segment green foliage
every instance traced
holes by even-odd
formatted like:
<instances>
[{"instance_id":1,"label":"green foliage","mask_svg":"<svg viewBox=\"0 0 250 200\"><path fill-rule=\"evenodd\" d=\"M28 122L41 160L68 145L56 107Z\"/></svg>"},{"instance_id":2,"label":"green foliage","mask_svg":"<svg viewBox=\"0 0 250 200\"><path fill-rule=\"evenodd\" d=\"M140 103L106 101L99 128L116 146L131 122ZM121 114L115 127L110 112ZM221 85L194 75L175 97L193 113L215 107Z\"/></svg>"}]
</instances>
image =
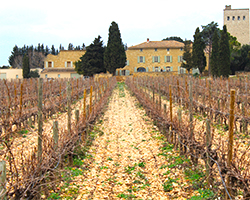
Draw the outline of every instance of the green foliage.
<instances>
[{"instance_id":1,"label":"green foliage","mask_svg":"<svg viewBox=\"0 0 250 200\"><path fill-rule=\"evenodd\" d=\"M231 54L231 65L230 67L233 74L236 72L234 71L250 71L250 45L244 45L237 51L233 51Z\"/></svg>"},{"instance_id":2,"label":"green foliage","mask_svg":"<svg viewBox=\"0 0 250 200\"><path fill-rule=\"evenodd\" d=\"M35 71L30 71L30 75L29 73L30 78L39 78L40 77L39 72L38 70L33 70Z\"/></svg>"},{"instance_id":3,"label":"green foliage","mask_svg":"<svg viewBox=\"0 0 250 200\"><path fill-rule=\"evenodd\" d=\"M82 74L86 76L93 76L93 75L98 73L105 72L104 64L103 60L104 56L104 52L103 41L101 41L101 37L99 36L93 41L94 42L87 47L86 48L86 52L80 59L80 61L76 62L76 71L80 74Z\"/></svg>"},{"instance_id":4,"label":"green foliage","mask_svg":"<svg viewBox=\"0 0 250 200\"><path fill-rule=\"evenodd\" d=\"M30 78L30 70L29 59L26 53L23 58L23 63L22 67L23 69L23 78Z\"/></svg>"},{"instance_id":5,"label":"green foliage","mask_svg":"<svg viewBox=\"0 0 250 200\"><path fill-rule=\"evenodd\" d=\"M163 38L163 42L165 40L173 40L184 43L184 40L182 38L175 36L170 36L172 37L168 37L164 39Z\"/></svg>"},{"instance_id":6,"label":"green foliage","mask_svg":"<svg viewBox=\"0 0 250 200\"><path fill-rule=\"evenodd\" d=\"M223 27L223 30L221 34L219 49L219 75L223 76L224 77L228 77L230 73L230 52L229 43L229 39L226 26L225 24Z\"/></svg>"},{"instance_id":7,"label":"green foliage","mask_svg":"<svg viewBox=\"0 0 250 200\"><path fill-rule=\"evenodd\" d=\"M181 67L186 68L189 73L192 68L192 55L190 49L191 51L191 41L189 40L187 40L183 43L185 44L184 46L183 61L181 65Z\"/></svg>"},{"instance_id":8,"label":"green foliage","mask_svg":"<svg viewBox=\"0 0 250 200\"><path fill-rule=\"evenodd\" d=\"M206 58L204 54L205 44L205 43L202 38L202 35L199 28L197 28L195 32L194 39L193 47L192 58L193 64L193 68L198 68L201 74L204 70L206 65Z\"/></svg>"},{"instance_id":9,"label":"green foliage","mask_svg":"<svg viewBox=\"0 0 250 200\"><path fill-rule=\"evenodd\" d=\"M126 55L124 46L122 42L120 31L117 23L113 21L109 29L109 36L108 40L107 47L105 50L104 57L104 63L105 69L114 75L117 68L123 68L125 65L126 59Z\"/></svg>"},{"instance_id":10,"label":"green foliage","mask_svg":"<svg viewBox=\"0 0 250 200\"><path fill-rule=\"evenodd\" d=\"M214 199L212 198L216 195L209 189L203 189L205 190L201 189L198 189L198 191L200 195L198 196L194 196L189 199L192 200L201 200L210 199Z\"/></svg>"},{"instance_id":11,"label":"green foliage","mask_svg":"<svg viewBox=\"0 0 250 200\"><path fill-rule=\"evenodd\" d=\"M215 77L218 77L220 75L219 72L219 67L218 69L219 65L219 38L218 31L215 31L213 36L212 43L212 50L210 67L211 69L211 75Z\"/></svg>"},{"instance_id":12,"label":"green foliage","mask_svg":"<svg viewBox=\"0 0 250 200\"><path fill-rule=\"evenodd\" d=\"M165 192L171 192L169 191L173 190L173 182L176 182L178 179L167 178L169 179L163 184L163 188Z\"/></svg>"}]
</instances>

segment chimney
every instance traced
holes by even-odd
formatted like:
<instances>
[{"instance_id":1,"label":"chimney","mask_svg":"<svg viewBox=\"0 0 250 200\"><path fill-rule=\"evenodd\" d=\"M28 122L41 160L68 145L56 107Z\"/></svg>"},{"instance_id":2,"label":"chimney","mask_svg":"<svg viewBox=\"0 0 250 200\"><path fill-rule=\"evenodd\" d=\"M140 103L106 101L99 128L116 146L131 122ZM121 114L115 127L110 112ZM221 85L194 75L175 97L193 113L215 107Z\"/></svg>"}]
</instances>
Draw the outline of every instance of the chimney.
<instances>
[{"instance_id":1,"label":"chimney","mask_svg":"<svg viewBox=\"0 0 250 200\"><path fill-rule=\"evenodd\" d=\"M147 43L149 43L149 38L147 38Z\"/></svg>"},{"instance_id":2,"label":"chimney","mask_svg":"<svg viewBox=\"0 0 250 200\"><path fill-rule=\"evenodd\" d=\"M231 10L231 5L226 5L225 8L227 10Z\"/></svg>"}]
</instances>

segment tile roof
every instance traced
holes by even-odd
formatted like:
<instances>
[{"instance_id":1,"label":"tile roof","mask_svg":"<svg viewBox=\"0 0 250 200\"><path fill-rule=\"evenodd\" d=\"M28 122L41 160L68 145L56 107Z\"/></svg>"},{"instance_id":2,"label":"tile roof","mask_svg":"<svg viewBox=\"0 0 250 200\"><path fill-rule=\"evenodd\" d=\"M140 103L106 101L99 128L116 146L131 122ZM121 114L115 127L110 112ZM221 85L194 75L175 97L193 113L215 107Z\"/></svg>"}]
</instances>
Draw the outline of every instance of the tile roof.
<instances>
[{"instance_id":1,"label":"tile roof","mask_svg":"<svg viewBox=\"0 0 250 200\"><path fill-rule=\"evenodd\" d=\"M184 43L173 40L167 40L163 41L150 41L146 42L133 46L132 46L127 49L141 49L141 48L143 49L148 48L146 49L163 48L182 48L184 47Z\"/></svg>"},{"instance_id":2,"label":"tile roof","mask_svg":"<svg viewBox=\"0 0 250 200\"><path fill-rule=\"evenodd\" d=\"M76 73L75 69L73 68L58 68L54 67L56 68L48 68L42 69L44 70L40 73L56 72L71 72L74 73L72 72Z\"/></svg>"}]
</instances>

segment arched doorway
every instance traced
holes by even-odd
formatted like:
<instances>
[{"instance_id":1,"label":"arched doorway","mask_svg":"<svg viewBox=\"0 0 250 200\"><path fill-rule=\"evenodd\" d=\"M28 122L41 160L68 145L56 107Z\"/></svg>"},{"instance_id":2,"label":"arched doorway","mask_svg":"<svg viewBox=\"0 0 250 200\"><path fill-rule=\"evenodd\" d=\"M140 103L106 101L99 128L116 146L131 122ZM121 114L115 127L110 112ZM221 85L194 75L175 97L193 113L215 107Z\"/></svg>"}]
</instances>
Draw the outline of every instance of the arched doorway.
<instances>
[{"instance_id":1,"label":"arched doorway","mask_svg":"<svg viewBox=\"0 0 250 200\"><path fill-rule=\"evenodd\" d=\"M139 67L138 69L137 67L137 72L146 72L146 69L143 67Z\"/></svg>"}]
</instances>

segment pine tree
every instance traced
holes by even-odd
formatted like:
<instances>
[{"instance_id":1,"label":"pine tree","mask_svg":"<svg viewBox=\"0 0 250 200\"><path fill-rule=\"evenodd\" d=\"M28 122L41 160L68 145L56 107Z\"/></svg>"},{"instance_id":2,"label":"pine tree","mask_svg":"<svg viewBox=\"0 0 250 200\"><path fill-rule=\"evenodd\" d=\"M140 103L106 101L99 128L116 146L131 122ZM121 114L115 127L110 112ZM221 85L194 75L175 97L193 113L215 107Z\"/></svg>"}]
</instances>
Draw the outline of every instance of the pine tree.
<instances>
[{"instance_id":1,"label":"pine tree","mask_svg":"<svg viewBox=\"0 0 250 200\"><path fill-rule=\"evenodd\" d=\"M30 78L30 71L29 58L26 53L23 58L23 67L22 65L23 69L23 78Z\"/></svg>"},{"instance_id":2,"label":"pine tree","mask_svg":"<svg viewBox=\"0 0 250 200\"><path fill-rule=\"evenodd\" d=\"M73 50L73 44L71 43L69 43L68 48L68 50Z\"/></svg>"},{"instance_id":3,"label":"pine tree","mask_svg":"<svg viewBox=\"0 0 250 200\"><path fill-rule=\"evenodd\" d=\"M206 65L206 58L204 54L205 44L203 40L202 41L202 36L198 27L197 27L196 31L195 31L193 47L192 58L193 64L193 68L198 68L201 74L204 70Z\"/></svg>"},{"instance_id":4,"label":"pine tree","mask_svg":"<svg viewBox=\"0 0 250 200\"><path fill-rule=\"evenodd\" d=\"M104 57L104 63L105 69L114 75L116 71L117 68L123 68L125 65L126 60L126 56L124 46L122 42L120 31L117 23L113 21L109 29L109 36L108 40L107 47L105 50Z\"/></svg>"},{"instance_id":5,"label":"pine tree","mask_svg":"<svg viewBox=\"0 0 250 200\"><path fill-rule=\"evenodd\" d=\"M212 40L212 51L210 60L211 74L213 77L217 77L220 76L219 73L219 41L218 28L217 31L214 32Z\"/></svg>"},{"instance_id":6,"label":"pine tree","mask_svg":"<svg viewBox=\"0 0 250 200\"><path fill-rule=\"evenodd\" d=\"M52 55L56 55L56 51L54 45L52 45L51 49L51 53Z\"/></svg>"},{"instance_id":7,"label":"pine tree","mask_svg":"<svg viewBox=\"0 0 250 200\"><path fill-rule=\"evenodd\" d=\"M181 67L186 68L188 72L189 74L190 72L190 71L192 68L192 55L190 51L191 47L190 44L191 46L191 41L189 40L187 40L183 43L185 44L184 46L183 61L181 65Z\"/></svg>"},{"instance_id":8,"label":"pine tree","mask_svg":"<svg viewBox=\"0 0 250 200\"><path fill-rule=\"evenodd\" d=\"M226 26L225 24L223 27L223 30L221 34L219 49L219 75L223 76L224 77L228 77L230 73L230 54L229 39Z\"/></svg>"},{"instance_id":9,"label":"pine tree","mask_svg":"<svg viewBox=\"0 0 250 200\"><path fill-rule=\"evenodd\" d=\"M103 41L101 41L101 37L99 35L97 39L96 37L95 39L92 44L91 44L87 47L86 48L86 52L80 59L80 61L76 62L76 70L79 74L83 74L85 76L92 76L97 73L106 72L105 67L104 69L104 64L103 60L104 56L104 52Z\"/></svg>"}]
</instances>

